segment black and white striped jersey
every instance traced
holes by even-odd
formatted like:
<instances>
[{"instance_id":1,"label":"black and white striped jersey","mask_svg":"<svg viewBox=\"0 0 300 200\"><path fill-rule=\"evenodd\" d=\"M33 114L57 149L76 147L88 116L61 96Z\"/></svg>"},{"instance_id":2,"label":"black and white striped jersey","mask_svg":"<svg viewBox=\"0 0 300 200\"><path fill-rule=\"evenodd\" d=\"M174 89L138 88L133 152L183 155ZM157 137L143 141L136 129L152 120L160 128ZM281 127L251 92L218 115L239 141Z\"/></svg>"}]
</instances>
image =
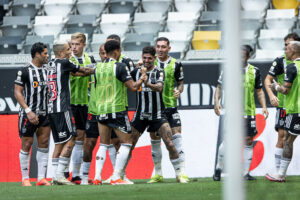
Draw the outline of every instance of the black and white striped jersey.
<instances>
[{"instance_id":1,"label":"black and white striped jersey","mask_svg":"<svg viewBox=\"0 0 300 200\"><path fill-rule=\"evenodd\" d=\"M70 81L69 83L70 72L76 72L79 70L80 66L74 64L67 59L59 59L55 58L57 59L53 59L48 63L47 68L47 79L49 86L48 109L48 113L56 113L63 112L67 111L70 107Z\"/></svg>"},{"instance_id":2,"label":"black and white striped jersey","mask_svg":"<svg viewBox=\"0 0 300 200\"><path fill-rule=\"evenodd\" d=\"M142 120L145 119L150 120L161 119L162 117L162 113L165 107L162 98L162 93L154 91L150 88L145 86L144 82L137 92L137 105L135 114L134 118L138 117ZM147 72L148 80L149 83L155 84L161 82L163 85L164 81L164 72L161 68L156 67L152 70ZM140 72L140 68L135 68L131 73L132 78L136 81L140 78L141 74Z\"/></svg>"},{"instance_id":3,"label":"black and white striped jersey","mask_svg":"<svg viewBox=\"0 0 300 200\"><path fill-rule=\"evenodd\" d=\"M47 75L46 66L38 67L37 67L31 63L29 63L17 72L17 77L14 83L23 87L24 87L24 89L23 93L25 101L28 106L34 113L39 114L46 114L46 110L47 106L46 102L47 92ZM20 113L25 113L21 106L20 108Z\"/></svg>"}]
</instances>

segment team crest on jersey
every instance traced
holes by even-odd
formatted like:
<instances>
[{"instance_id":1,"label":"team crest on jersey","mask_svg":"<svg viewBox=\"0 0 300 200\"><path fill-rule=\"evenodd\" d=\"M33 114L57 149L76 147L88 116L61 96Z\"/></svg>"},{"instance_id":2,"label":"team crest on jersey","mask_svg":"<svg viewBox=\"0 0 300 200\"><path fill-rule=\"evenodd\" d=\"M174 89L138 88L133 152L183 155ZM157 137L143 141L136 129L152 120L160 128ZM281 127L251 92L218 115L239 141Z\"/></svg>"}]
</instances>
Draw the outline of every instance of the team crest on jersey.
<instances>
[{"instance_id":1,"label":"team crest on jersey","mask_svg":"<svg viewBox=\"0 0 300 200\"><path fill-rule=\"evenodd\" d=\"M21 76L22 75L22 71L18 71L17 75L18 73L18 76Z\"/></svg>"},{"instance_id":2,"label":"team crest on jersey","mask_svg":"<svg viewBox=\"0 0 300 200\"><path fill-rule=\"evenodd\" d=\"M275 61L271 64L274 66L278 65L277 64L277 62Z\"/></svg>"}]
</instances>

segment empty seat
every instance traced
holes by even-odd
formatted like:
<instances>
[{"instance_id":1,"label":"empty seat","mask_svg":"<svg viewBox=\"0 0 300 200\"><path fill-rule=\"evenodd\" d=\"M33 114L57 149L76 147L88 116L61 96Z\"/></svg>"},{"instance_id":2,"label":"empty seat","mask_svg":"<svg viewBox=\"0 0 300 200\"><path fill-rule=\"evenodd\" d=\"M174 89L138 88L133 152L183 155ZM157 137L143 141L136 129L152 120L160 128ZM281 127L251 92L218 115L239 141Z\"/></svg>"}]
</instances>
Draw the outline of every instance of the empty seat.
<instances>
[{"instance_id":1,"label":"empty seat","mask_svg":"<svg viewBox=\"0 0 300 200\"><path fill-rule=\"evenodd\" d=\"M23 39L27 33L29 28L31 28L30 20L30 16L5 16L3 20L3 24L1 28L2 30L3 36L21 36Z\"/></svg>"},{"instance_id":2,"label":"empty seat","mask_svg":"<svg viewBox=\"0 0 300 200\"><path fill-rule=\"evenodd\" d=\"M72 34L61 34L58 36L58 40L61 41L68 41L66 42L71 41L71 38ZM86 38L86 41L88 41L88 34L85 34Z\"/></svg>"},{"instance_id":3,"label":"empty seat","mask_svg":"<svg viewBox=\"0 0 300 200\"><path fill-rule=\"evenodd\" d=\"M188 38L188 34L185 32L159 32L158 37L165 37L169 39L171 48L171 52L180 52L184 51L187 46L189 42Z\"/></svg>"},{"instance_id":4,"label":"empty seat","mask_svg":"<svg viewBox=\"0 0 300 200\"><path fill-rule=\"evenodd\" d=\"M175 6L177 10L177 11L182 12L186 12L199 13L200 11L200 10L204 9L204 1L206 0L175 0Z\"/></svg>"},{"instance_id":5,"label":"empty seat","mask_svg":"<svg viewBox=\"0 0 300 200\"><path fill-rule=\"evenodd\" d=\"M130 20L130 14L102 14L101 19L101 24L100 22L101 29L104 34L114 34L123 35L127 31Z\"/></svg>"},{"instance_id":6,"label":"empty seat","mask_svg":"<svg viewBox=\"0 0 300 200\"><path fill-rule=\"evenodd\" d=\"M82 15L94 15L99 16L102 11L103 11L106 6L107 0L78 0L77 5L77 9L81 16Z\"/></svg>"},{"instance_id":7,"label":"empty seat","mask_svg":"<svg viewBox=\"0 0 300 200\"><path fill-rule=\"evenodd\" d=\"M210 0L208 1L207 2L207 10L212 11L221 11L223 5L221 4L225 1L223 0Z\"/></svg>"},{"instance_id":8,"label":"empty seat","mask_svg":"<svg viewBox=\"0 0 300 200\"><path fill-rule=\"evenodd\" d=\"M12 6L12 12L14 16L30 16L30 18L33 18L36 14L38 10L40 7L40 0L14 0Z\"/></svg>"},{"instance_id":9,"label":"empty seat","mask_svg":"<svg viewBox=\"0 0 300 200\"><path fill-rule=\"evenodd\" d=\"M261 28L263 21L263 16L261 12L259 11L242 11L241 14L241 22L242 30L259 30L257 29Z\"/></svg>"},{"instance_id":10,"label":"empty seat","mask_svg":"<svg viewBox=\"0 0 300 200\"><path fill-rule=\"evenodd\" d=\"M21 48L22 38L20 37L8 36L6 37L0 37L0 54L17 54Z\"/></svg>"},{"instance_id":11,"label":"empty seat","mask_svg":"<svg viewBox=\"0 0 300 200\"><path fill-rule=\"evenodd\" d=\"M138 0L110 0L109 4L109 8L111 13L128 13L133 14L136 8L139 4L140 1Z\"/></svg>"},{"instance_id":12,"label":"empty seat","mask_svg":"<svg viewBox=\"0 0 300 200\"><path fill-rule=\"evenodd\" d=\"M224 51L220 50L189 50L186 54L185 59L188 60L205 60L220 59L224 58Z\"/></svg>"},{"instance_id":13,"label":"empty seat","mask_svg":"<svg viewBox=\"0 0 300 200\"><path fill-rule=\"evenodd\" d=\"M255 59L265 59L272 60L277 57L283 55L284 51L285 50L269 50L261 49L263 50L258 49L257 48L256 53Z\"/></svg>"},{"instance_id":14,"label":"empty seat","mask_svg":"<svg viewBox=\"0 0 300 200\"><path fill-rule=\"evenodd\" d=\"M134 29L138 34L149 33L157 33L160 29L161 27L162 13L155 13L149 12L147 13L135 13L133 24Z\"/></svg>"},{"instance_id":15,"label":"empty seat","mask_svg":"<svg viewBox=\"0 0 300 200\"><path fill-rule=\"evenodd\" d=\"M153 45L154 43L154 35L150 33L146 34L140 34L142 35L136 34L132 34L132 33L130 34L126 34L125 39L123 43L124 49L126 51L140 51L146 46Z\"/></svg>"},{"instance_id":16,"label":"empty seat","mask_svg":"<svg viewBox=\"0 0 300 200\"><path fill-rule=\"evenodd\" d=\"M207 12L202 12L200 19L200 22L199 26L200 30L220 30L221 19L220 12L212 11L205 11Z\"/></svg>"},{"instance_id":17,"label":"empty seat","mask_svg":"<svg viewBox=\"0 0 300 200\"><path fill-rule=\"evenodd\" d=\"M34 43L39 42L41 42L47 45L48 49L48 50L52 49L53 44L54 40L54 36L53 35L47 36L30 36L28 35L25 40L25 43L23 47L25 53L30 53L31 47Z\"/></svg>"},{"instance_id":18,"label":"empty seat","mask_svg":"<svg viewBox=\"0 0 300 200\"><path fill-rule=\"evenodd\" d=\"M290 32L286 29L274 30L275 29L271 30L261 29L260 34L260 36L258 40L259 41L259 45L261 49L276 50L283 50L284 46L283 38Z\"/></svg>"},{"instance_id":19,"label":"empty seat","mask_svg":"<svg viewBox=\"0 0 300 200\"><path fill-rule=\"evenodd\" d=\"M194 31L196 21L198 16L191 12L169 12L168 15L167 26L169 31L172 32L177 32L182 31L191 32L193 29Z\"/></svg>"},{"instance_id":20,"label":"empty seat","mask_svg":"<svg viewBox=\"0 0 300 200\"><path fill-rule=\"evenodd\" d=\"M242 0L241 3L242 8L245 10L251 10L262 11L268 8L269 4L269 0Z\"/></svg>"},{"instance_id":21,"label":"empty seat","mask_svg":"<svg viewBox=\"0 0 300 200\"><path fill-rule=\"evenodd\" d=\"M246 44L251 46L255 46L256 42L257 39L255 38L257 37L256 32L255 30L244 30L241 32L241 36L242 44Z\"/></svg>"},{"instance_id":22,"label":"empty seat","mask_svg":"<svg viewBox=\"0 0 300 200\"><path fill-rule=\"evenodd\" d=\"M198 50L204 50L219 49L220 47L220 43L219 45L221 38L221 31L194 31L194 35L192 41L192 43L193 49Z\"/></svg>"},{"instance_id":23,"label":"empty seat","mask_svg":"<svg viewBox=\"0 0 300 200\"><path fill-rule=\"evenodd\" d=\"M47 15L50 16L54 16L52 15L58 16L62 16L64 17L68 15L68 14L71 10L75 1L73 0L62 0L64 1L58 0L45 0L44 7L44 9Z\"/></svg>"},{"instance_id":24,"label":"empty seat","mask_svg":"<svg viewBox=\"0 0 300 200\"><path fill-rule=\"evenodd\" d=\"M52 35L56 36L62 29L64 24L63 18L60 16L36 16L35 21L34 27L34 31L37 35L41 36L48 35Z\"/></svg>"},{"instance_id":25,"label":"empty seat","mask_svg":"<svg viewBox=\"0 0 300 200\"><path fill-rule=\"evenodd\" d=\"M288 29L292 28L295 24L296 20L295 13L295 9L269 9L268 11L267 9L266 21L266 25L268 28L269 29Z\"/></svg>"},{"instance_id":26,"label":"empty seat","mask_svg":"<svg viewBox=\"0 0 300 200\"><path fill-rule=\"evenodd\" d=\"M145 11L146 12L156 12L165 13L168 9L170 6L172 2L171 0L143 0L142 3L143 8Z\"/></svg>"},{"instance_id":27,"label":"empty seat","mask_svg":"<svg viewBox=\"0 0 300 200\"><path fill-rule=\"evenodd\" d=\"M106 42L106 39L108 35L104 34L93 34L92 43L91 41L90 47L93 52L98 52L100 47L100 45L101 45Z\"/></svg>"},{"instance_id":28,"label":"empty seat","mask_svg":"<svg viewBox=\"0 0 300 200\"><path fill-rule=\"evenodd\" d=\"M91 37L96 26L96 16L94 15L72 15L68 16L68 22L66 23L66 27L67 33L71 34L76 32L80 32L87 33Z\"/></svg>"}]
</instances>

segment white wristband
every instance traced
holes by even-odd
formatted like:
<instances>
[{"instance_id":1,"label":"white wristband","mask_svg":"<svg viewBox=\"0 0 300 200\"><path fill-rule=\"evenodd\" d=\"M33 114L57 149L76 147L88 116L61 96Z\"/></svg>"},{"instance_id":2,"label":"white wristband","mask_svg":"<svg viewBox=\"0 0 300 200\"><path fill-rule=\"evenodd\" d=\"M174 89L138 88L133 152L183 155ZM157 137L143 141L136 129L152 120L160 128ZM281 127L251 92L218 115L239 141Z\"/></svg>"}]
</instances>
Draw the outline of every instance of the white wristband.
<instances>
[{"instance_id":1,"label":"white wristband","mask_svg":"<svg viewBox=\"0 0 300 200\"><path fill-rule=\"evenodd\" d=\"M26 114L30 112L31 110L29 107L25 109L25 112Z\"/></svg>"},{"instance_id":2,"label":"white wristband","mask_svg":"<svg viewBox=\"0 0 300 200\"><path fill-rule=\"evenodd\" d=\"M275 89L278 93L278 90L280 86L278 85L277 86L276 84Z\"/></svg>"}]
</instances>

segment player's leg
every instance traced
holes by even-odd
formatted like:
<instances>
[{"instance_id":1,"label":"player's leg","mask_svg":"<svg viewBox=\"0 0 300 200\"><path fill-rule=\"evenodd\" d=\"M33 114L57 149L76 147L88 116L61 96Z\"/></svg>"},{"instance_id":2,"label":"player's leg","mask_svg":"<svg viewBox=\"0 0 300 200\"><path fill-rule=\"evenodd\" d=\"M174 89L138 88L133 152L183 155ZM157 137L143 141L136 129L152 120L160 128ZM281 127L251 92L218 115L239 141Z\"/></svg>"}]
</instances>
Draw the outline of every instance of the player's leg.
<instances>
[{"instance_id":1,"label":"player's leg","mask_svg":"<svg viewBox=\"0 0 300 200\"><path fill-rule=\"evenodd\" d=\"M20 165L21 169L22 179L22 185L25 186L32 186L29 180L29 167L30 157L29 153L33 143L33 137L34 133L36 130L36 126L30 123L26 115L21 114L19 117L19 134L21 141L21 148L19 154Z\"/></svg>"},{"instance_id":2,"label":"player's leg","mask_svg":"<svg viewBox=\"0 0 300 200\"><path fill-rule=\"evenodd\" d=\"M221 179L221 173L223 169L224 155L224 150L223 133L222 129L223 127L223 120L224 118L222 114L219 118L218 136L217 139L215 159L214 171L213 180L216 181L220 181Z\"/></svg>"},{"instance_id":3,"label":"player's leg","mask_svg":"<svg viewBox=\"0 0 300 200\"><path fill-rule=\"evenodd\" d=\"M56 173L58 165L59 159L59 157L61 153L64 146L64 144L56 144L54 148L54 150L52 156L52 183L53 185L56 180Z\"/></svg>"},{"instance_id":4,"label":"player's leg","mask_svg":"<svg viewBox=\"0 0 300 200\"><path fill-rule=\"evenodd\" d=\"M286 110L281 108L277 108L276 113L275 125L275 129L278 133L277 144L276 142L275 153L275 166L277 171L277 173L280 167L280 163L282 158L283 146L283 142L285 134L284 127L284 123L286 115Z\"/></svg>"},{"instance_id":5,"label":"player's leg","mask_svg":"<svg viewBox=\"0 0 300 200\"><path fill-rule=\"evenodd\" d=\"M35 184L38 185L50 185L50 183L44 178L46 178L46 174L48 162L48 148L50 132L51 129L50 128L48 119L43 119L47 121L47 126L40 126L38 129L36 134L37 138L38 147L36 157L38 168L38 182ZM40 118L40 122L42 120L41 116Z\"/></svg>"},{"instance_id":6,"label":"player's leg","mask_svg":"<svg viewBox=\"0 0 300 200\"><path fill-rule=\"evenodd\" d=\"M71 181L77 184L80 184L81 180L80 175L80 170L82 162L83 152L83 143L85 136L85 128L87 119L88 111L87 106L73 106L72 104L72 111L74 116L77 134L77 136L75 140L75 144L72 155L72 179Z\"/></svg>"},{"instance_id":7,"label":"player's leg","mask_svg":"<svg viewBox=\"0 0 300 200\"><path fill-rule=\"evenodd\" d=\"M98 139L99 135L98 127L98 123L95 115L88 114L88 119L86 123L86 136L84 140L83 149L83 159L82 170L83 174L81 184L83 185L87 185L89 181L88 176L89 178L89 172L92 159L92 154Z\"/></svg>"},{"instance_id":8,"label":"player's leg","mask_svg":"<svg viewBox=\"0 0 300 200\"><path fill-rule=\"evenodd\" d=\"M155 173L156 174L152 177L151 177L150 181L147 182L149 183L153 183L162 182L163 180L161 163L162 159L161 141L161 139L160 135L156 132L152 132L154 131L150 132L151 144L151 153L154 165ZM148 130L150 129L151 131L151 126Z\"/></svg>"}]
</instances>

